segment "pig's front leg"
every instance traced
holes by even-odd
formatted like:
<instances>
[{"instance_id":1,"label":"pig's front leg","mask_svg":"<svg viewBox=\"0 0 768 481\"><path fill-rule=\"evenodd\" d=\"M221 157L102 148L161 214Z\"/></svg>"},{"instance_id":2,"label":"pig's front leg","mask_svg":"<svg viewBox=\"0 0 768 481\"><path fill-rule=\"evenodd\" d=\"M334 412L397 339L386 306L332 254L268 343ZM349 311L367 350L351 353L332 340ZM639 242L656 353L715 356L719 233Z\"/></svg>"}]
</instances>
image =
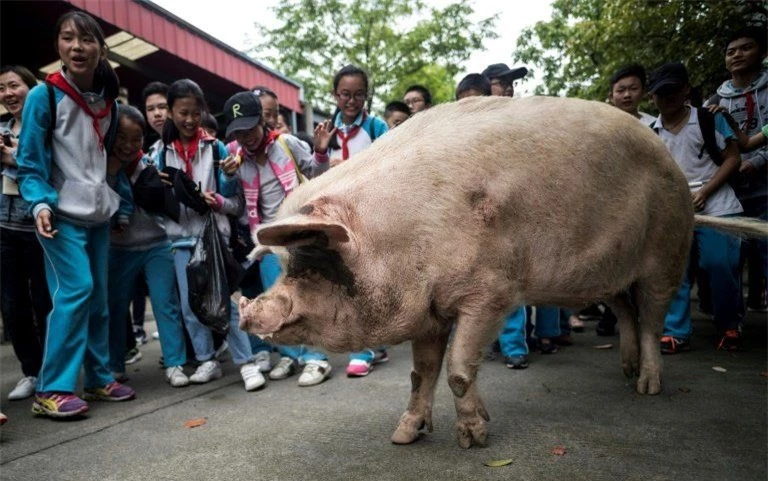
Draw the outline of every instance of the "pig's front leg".
<instances>
[{"instance_id":1,"label":"pig's front leg","mask_svg":"<svg viewBox=\"0 0 768 481\"><path fill-rule=\"evenodd\" d=\"M497 330L495 324L488 322L484 323L475 319L469 319L465 317L457 322L448 355L448 383L454 395L454 401L457 414L456 426L459 445L463 448L468 448L473 445L484 446L487 438L487 422L490 418L480 397L475 383L478 369L482 359L482 348L489 343Z\"/></svg>"},{"instance_id":2,"label":"pig's front leg","mask_svg":"<svg viewBox=\"0 0 768 481\"><path fill-rule=\"evenodd\" d=\"M432 409L436 385L441 369L450 329L446 329L434 337L412 340L412 349L414 366L411 374L412 388L410 401L407 409L401 418L391 440L394 444L409 444L418 439L420 430L426 426L429 432L433 431L432 418Z\"/></svg>"}]
</instances>

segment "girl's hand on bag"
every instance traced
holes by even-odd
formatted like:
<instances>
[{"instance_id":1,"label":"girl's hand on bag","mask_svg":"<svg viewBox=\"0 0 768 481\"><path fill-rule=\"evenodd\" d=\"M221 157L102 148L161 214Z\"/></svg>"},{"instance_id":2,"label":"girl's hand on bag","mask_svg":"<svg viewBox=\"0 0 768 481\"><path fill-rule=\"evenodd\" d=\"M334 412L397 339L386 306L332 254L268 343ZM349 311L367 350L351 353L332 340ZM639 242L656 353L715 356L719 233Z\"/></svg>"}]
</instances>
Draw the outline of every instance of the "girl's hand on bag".
<instances>
[{"instance_id":1,"label":"girl's hand on bag","mask_svg":"<svg viewBox=\"0 0 768 481\"><path fill-rule=\"evenodd\" d=\"M337 128L333 126L331 120L327 119L316 127L314 134L314 145L315 151L321 154L326 154L330 141L337 131Z\"/></svg>"},{"instance_id":2,"label":"girl's hand on bag","mask_svg":"<svg viewBox=\"0 0 768 481\"><path fill-rule=\"evenodd\" d=\"M52 225L51 216L51 210L45 209L38 213L36 220L36 228L39 235L45 238L49 239L53 239L58 232L58 230L54 230Z\"/></svg>"},{"instance_id":3,"label":"girl's hand on bag","mask_svg":"<svg viewBox=\"0 0 768 481\"><path fill-rule=\"evenodd\" d=\"M221 207L216 197L216 193L211 191L207 191L202 193L203 198L208 206L216 212Z\"/></svg>"},{"instance_id":4,"label":"girl's hand on bag","mask_svg":"<svg viewBox=\"0 0 768 481\"><path fill-rule=\"evenodd\" d=\"M221 167L225 174L232 175L236 173L239 168L240 164L238 160L238 156L230 155L221 163Z\"/></svg>"},{"instance_id":5,"label":"girl's hand on bag","mask_svg":"<svg viewBox=\"0 0 768 481\"><path fill-rule=\"evenodd\" d=\"M173 183L170 179L170 175L162 171L158 170L158 174L162 182L168 186L173 187Z\"/></svg>"}]
</instances>

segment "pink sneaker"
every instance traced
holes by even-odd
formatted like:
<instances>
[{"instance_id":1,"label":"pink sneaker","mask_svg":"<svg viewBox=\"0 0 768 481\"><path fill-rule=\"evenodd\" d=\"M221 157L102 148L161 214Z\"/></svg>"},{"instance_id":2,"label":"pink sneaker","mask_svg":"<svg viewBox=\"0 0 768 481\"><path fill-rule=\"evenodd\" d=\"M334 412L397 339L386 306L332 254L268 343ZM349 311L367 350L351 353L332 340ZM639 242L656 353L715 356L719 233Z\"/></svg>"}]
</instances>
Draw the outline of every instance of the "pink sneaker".
<instances>
[{"instance_id":1,"label":"pink sneaker","mask_svg":"<svg viewBox=\"0 0 768 481\"><path fill-rule=\"evenodd\" d=\"M350 361L346 369L346 373L348 377L363 377L369 374L373 368L373 365L388 362L389 360L386 350L374 351L374 358L372 362L358 359L354 359Z\"/></svg>"}]
</instances>

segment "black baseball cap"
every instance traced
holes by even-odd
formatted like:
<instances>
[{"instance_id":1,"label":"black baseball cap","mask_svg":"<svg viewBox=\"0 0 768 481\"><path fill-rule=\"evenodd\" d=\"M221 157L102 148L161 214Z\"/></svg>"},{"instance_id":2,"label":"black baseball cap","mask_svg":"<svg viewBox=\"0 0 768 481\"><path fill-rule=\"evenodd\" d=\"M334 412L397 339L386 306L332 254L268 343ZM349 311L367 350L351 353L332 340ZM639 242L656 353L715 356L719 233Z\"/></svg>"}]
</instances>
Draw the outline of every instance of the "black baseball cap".
<instances>
[{"instance_id":1,"label":"black baseball cap","mask_svg":"<svg viewBox=\"0 0 768 481\"><path fill-rule=\"evenodd\" d=\"M482 75L490 80L496 78L508 77L512 80L523 78L528 73L528 69L525 67L519 67L511 69L503 63L489 65L482 73Z\"/></svg>"},{"instance_id":2,"label":"black baseball cap","mask_svg":"<svg viewBox=\"0 0 768 481\"><path fill-rule=\"evenodd\" d=\"M244 91L236 94L229 98L225 104L224 109L224 115L227 126L225 136L229 139L233 132L240 130L250 130L260 124L262 113L262 108L260 98L250 91Z\"/></svg>"},{"instance_id":3,"label":"black baseball cap","mask_svg":"<svg viewBox=\"0 0 768 481\"><path fill-rule=\"evenodd\" d=\"M662 88L671 86L680 87L687 85L689 82L688 72L684 65L680 62L671 62L663 65L655 70L649 75L648 84L648 91L651 93L656 93Z\"/></svg>"}]
</instances>

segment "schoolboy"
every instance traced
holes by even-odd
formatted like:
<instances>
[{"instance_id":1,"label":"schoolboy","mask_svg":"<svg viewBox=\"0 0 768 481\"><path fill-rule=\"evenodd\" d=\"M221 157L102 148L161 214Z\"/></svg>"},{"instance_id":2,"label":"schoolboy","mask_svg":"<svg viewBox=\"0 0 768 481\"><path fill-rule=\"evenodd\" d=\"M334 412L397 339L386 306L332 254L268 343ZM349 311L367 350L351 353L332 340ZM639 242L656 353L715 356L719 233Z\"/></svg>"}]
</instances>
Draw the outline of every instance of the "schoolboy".
<instances>
[{"instance_id":1,"label":"schoolboy","mask_svg":"<svg viewBox=\"0 0 768 481\"><path fill-rule=\"evenodd\" d=\"M656 118L638 110L639 105L646 94L646 71L640 64L631 64L620 69L614 73L610 80L610 87L609 98L612 104L622 110L632 115L646 125L650 125Z\"/></svg>"},{"instance_id":2,"label":"schoolboy","mask_svg":"<svg viewBox=\"0 0 768 481\"><path fill-rule=\"evenodd\" d=\"M511 69L505 64L500 63L489 65L481 74L489 80L491 87L491 95L513 97L514 95L514 85L515 81L521 79L526 76L529 70L525 67L519 67Z\"/></svg>"},{"instance_id":3,"label":"schoolboy","mask_svg":"<svg viewBox=\"0 0 768 481\"><path fill-rule=\"evenodd\" d=\"M429 90L425 87L421 85L412 85L406 89L406 91L403 97L403 103L409 107L411 116L412 115L432 107L432 96Z\"/></svg>"},{"instance_id":4,"label":"schoolboy","mask_svg":"<svg viewBox=\"0 0 768 481\"><path fill-rule=\"evenodd\" d=\"M390 130L404 122L410 117L411 113L409 107L405 103L398 101L392 101L386 105L384 113L384 118Z\"/></svg>"},{"instance_id":5,"label":"schoolboy","mask_svg":"<svg viewBox=\"0 0 768 481\"><path fill-rule=\"evenodd\" d=\"M471 73L462 78L455 91L456 100L460 100L466 97L477 96L491 96L491 86L489 80L481 74L475 73Z\"/></svg>"},{"instance_id":6,"label":"schoolboy","mask_svg":"<svg viewBox=\"0 0 768 481\"><path fill-rule=\"evenodd\" d=\"M740 131L748 137L757 137L768 122L768 70L763 64L768 50L766 29L757 27L746 27L735 32L728 38L725 50L725 66L732 76L717 89L717 94L708 100L708 104L712 110L719 109L728 113L733 120L730 126L735 131ZM744 209L744 216L768 220L768 174L765 169L768 158L768 148L763 142L756 150L742 149L742 160L739 170L741 183L736 187L736 194ZM748 262L749 280L748 306L753 309L764 310L768 304L766 297L766 277L768 273L768 243L763 239L745 241L741 260Z\"/></svg>"},{"instance_id":7,"label":"schoolboy","mask_svg":"<svg viewBox=\"0 0 768 481\"><path fill-rule=\"evenodd\" d=\"M730 216L741 213L743 209L727 180L738 168L740 160L734 134L722 114L716 114L712 121L715 130L714 135L722 162L719 164L706 147L703 129L708 112L690 107L686 102L690 89L688 72L681 62L671 62L663 65L652 73L649 80L649 93L661 114L651 126L658 134L685 175L690 185L693 207L697 213L712 216ZM717 348L730 351L741 349L739 261L740 240L708 228L695 228L693 249L698 253L697 267L707 273L711 283L714 321L718 332ZM692 330L690 314L690 298L691 282L687 274L666 315L661 346L662 353L671 354L689 350Z\"/></svg>"},{"instance_id":8,"label":"schoolboy","mask_svg":"<svg viewBox=\"0 0 768 481\"><path fill-rule=\"evenodd\" d=\"M148 84L143 90L142 95L144 110L147 122L151 128L157 135L158 139L147 148L147 155L152 159L162 149L163 145L161 138L163 128L168 112L167 98L168 88L168 84L156 81Z\"/></svg>"}]
</instances>

